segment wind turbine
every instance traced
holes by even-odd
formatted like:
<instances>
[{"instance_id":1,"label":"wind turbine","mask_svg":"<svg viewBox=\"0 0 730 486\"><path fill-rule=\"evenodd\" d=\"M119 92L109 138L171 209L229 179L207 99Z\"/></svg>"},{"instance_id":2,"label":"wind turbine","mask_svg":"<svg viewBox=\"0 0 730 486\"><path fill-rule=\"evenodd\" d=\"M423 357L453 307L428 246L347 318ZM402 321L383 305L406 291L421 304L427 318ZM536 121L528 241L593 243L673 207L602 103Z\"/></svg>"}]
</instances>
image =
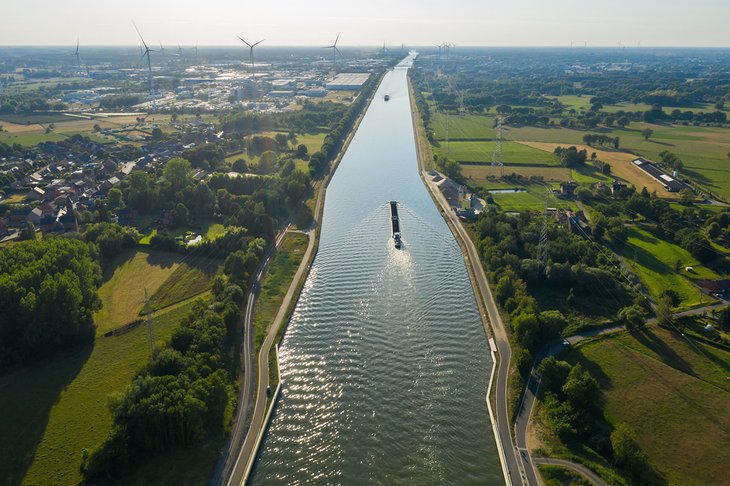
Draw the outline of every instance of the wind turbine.
<instances>
[{"instance_id":1,"label":"wind turbine","mask_svg":"<svg viewBox=\"0 0 730 486\"><path fill-rule=\"evenodd\" d=\"M440 61L442 54L442 50L443 46L441 45L436 45L437 49L438 47L439 53L438 58Z\"/></svg>"},{"instance_id":2,"label":"wind turbine","mask_svg":"<svg viewBox=\"0 0 730 486\"><path fill-rule=\"evenodd\" d=\"M81 71L81 67L79 50L80 46L80 41L77 37L77 45L75 51L72 55L76 57L78 69L79 74Z\"/></svg>"},{"instance_id":3,"label":"wind turbine","mask_svg":"<svg viewBox=\"0 0 730 486\"><path fill-rule=\"evenodd\" d=\"M333 69L336 74L336 66L337 54L341 54L338 48L337 49L337 44L340 34L339 32L333 44L329 46L325 46L322 48L333 49Z\"/></svg>"},{"instance_id":4,"label":"wind turbine","mask_svg":"<svg viewBox=\"0 0 730 486\"><path fill-rule=\"evenodd\" d=\"M237 36L241 41L249 47L250 55L250 63L254 84L254 97L257 97L258 93L257 92L257 82L255 70L254 57L254 48L258 45L265 41L265 39L260 40L252 44L251 44L239 36Z\"/></svg>"},{"instance_id":5,"label":"wind turbine","mask_svg":"<svg viewBox=\"0 0 730 486\"><path fill-rule=\"evenodd\" d=\"M142 57L147 57L148 69L148 79L149 85L152 101L152 111L156 111L156 99L154 89L152 72L151 65L151 59L150 52L157 52L151 48L147 45L135 23L133 21L133 24L142 42L144 47L144 51Z\"/></svg>"}]
</instances>

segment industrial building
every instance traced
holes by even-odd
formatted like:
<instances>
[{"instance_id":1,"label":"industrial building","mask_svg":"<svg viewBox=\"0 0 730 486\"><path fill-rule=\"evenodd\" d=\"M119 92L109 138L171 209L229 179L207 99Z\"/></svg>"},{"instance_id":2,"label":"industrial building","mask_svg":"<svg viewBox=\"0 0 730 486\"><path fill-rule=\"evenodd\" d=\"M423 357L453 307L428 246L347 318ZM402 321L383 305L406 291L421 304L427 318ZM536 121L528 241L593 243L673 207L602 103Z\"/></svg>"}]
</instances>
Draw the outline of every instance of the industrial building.
<instances>
[{"instance_id":1,"label":"industrial building","mask_svg":"<svg viewBox=\"0 0 730 486\"><path fill-rule=\"evenodd\" d=\"M678 181L673 177L667 174L649 160L648 160L641 157L634 160L632 163L663 185L666 190L670 192L677 192L686 187L684 184Z\"/></svg>"},{"instance_id":2,"label":"industrial building","mask_svg":"<svg viewBox=\"0 0 730 486\"><path fill-rule=\"evenodd\" d=\"M331 82L327 83L327 90L345 90L352 91L359 90L366 83L370 76L370 73L341 73L336 75L336 76Z\"/></svg>"}]
</instances>

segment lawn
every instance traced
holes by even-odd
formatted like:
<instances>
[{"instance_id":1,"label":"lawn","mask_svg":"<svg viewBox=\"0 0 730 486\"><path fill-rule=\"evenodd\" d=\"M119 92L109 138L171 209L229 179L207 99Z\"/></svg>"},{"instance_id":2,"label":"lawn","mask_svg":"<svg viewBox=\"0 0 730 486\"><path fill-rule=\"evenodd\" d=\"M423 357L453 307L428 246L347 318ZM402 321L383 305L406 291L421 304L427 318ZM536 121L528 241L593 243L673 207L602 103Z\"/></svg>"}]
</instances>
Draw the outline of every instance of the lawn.
<instances>
[{"instance_id":1,"label":"lawn","mask_svg":"<svg viewBox=\"0 0 730 486\"><path fill-rule=\"evenodd\" d=\"M521 192L509 193L492 193L492 197L496 205L503 211L523 211L527 210L534 211L544 211L546 196L549 207L554 207L565 208L572 205L567 201L559 200L553 195L552 191L548 192L547 188L543 185L539 184L518 185L517 187L525 190Z\"/></svg>"},{"instance_id":2,"label":"lawn","mask_svg":"<svg viewBox=\"0 0 730 486\"><path fill-rule=\"evenodd\" d=\"M626 332L580 345L567 356L569 361L582 363L598 380L604 391L606 400L605 409L607 418L614 426L620 422L627 422L637 433L637 441L649 458L649 462L672 484L690 485L725 484L727 479L727 461L723 459L730 447L730 353L695 341L690 341L675 333L654 326L632 335Z\"/></svg>"},{"instance_id":3,"label":"lawn","mask_svg":"<svg viewBox=\"0 0 730 486\"><path fill-rule=\"evenodd\" d=\"M306 250L308 243L308 235L296 232L288 232L285 237L280 248L268 267L256 302L254 322L255 330L255 344L257 350L262 344L268 329L278 312L282 302Z\"/></svg>"},{"instance_id":4,"label":"lawn","mask_svg":"<svg viewBox=\"0 0 730 486\"><path fill-rule=\"evenodd\" d=\"M448 128L450 140L494 140L496 136L493 116L468 114L462 115L447 115L440 113L433 113L431 119L430 128L434 133L435 140L445 140L446 136L447 118L448 116Z\"/></svg>"},{"instance_id":5,"label":"lawn","mask_svg":"<svg viewBox=\"0 0 730 486\"><path fill-rule=\"evenodd\" d=\"M443 155L460 163L479 164L492 164L495 142L473 141L453 141L448 144L442 142L437 150ZM502 142L502 157L504 165L531 166L559 166L559 160L554 154L538 149L514 142Z\"/></svg>"},{"instance_id":6,"label":"lawn","mask_svg":"<svg viewBox=\"0 0 730 486\"><path fill-rule=\"evenodd\" d=\"M636 227L629 227L627 243L618 249L647 288L652 297L656 300L664 289L672 289L679 294L681 301L677 308L681 310L693 307L702 304L708 304L713 300L701 292L688 278L702 278L715 279L720 278L715 272L708 268L703 266L685 250L677 245L661 238L648 230ZM687 266L692 266L693 270L690 274L682 269ZM678 260L682 270L675 271L675 265Z\"/></svg>"},{"instance_id":7,"label":"lawn","mask_svg":"<svg viewBox=\"0 0 730 486\"><path fill-rule=\"evenodd\" d=\"M505 166L502 168L485 165L463 164L461 170L463 177L467 179L471 185L477 184L485 187L494 185L490 179L498 178L503 174L507 176L513 173L529 178L532 177L539 177L546 181L553 182L565 182L576 178L571 173L570 169L562 167L545 167ZM506 183L511 187L513 184Z\"/></svg>"},{"instance_id":8,"label":"lawn","mask_svg":"<svg viewBox=\"0 0 730 486\"><path fill-rule=\"evenodd\" d=\"M144 305L145 287L149 296L153 296L168 278L172 276L180 265L181 255L163 252L124 251L112 264L99 291L102 307L94 316L97 327L97 334L102 334L140 318L139 314Z\"/></svg>"},{"instance_id":9,"label":"lawn","mask_svg":"<svg viewBox=\"0 0 730 486\"><path fill-rule=\"evenodd\" d=\"M3 432L0 441L0 484L25 484L29 485L60 484L76 484L81 478L78 470L83 449L93 449L107 436L112 424L112 418L107 406L107 399L111 394L120 393L130 384L135 374L147 361L149 353L146 326L138 326L129 332L113 337L97 337L95 343L80 350L0 376L0 428ZM191 310L192 302L156 317L154 330L157 341L167 341L183 317Z\"/></svg>"}]
</instances>

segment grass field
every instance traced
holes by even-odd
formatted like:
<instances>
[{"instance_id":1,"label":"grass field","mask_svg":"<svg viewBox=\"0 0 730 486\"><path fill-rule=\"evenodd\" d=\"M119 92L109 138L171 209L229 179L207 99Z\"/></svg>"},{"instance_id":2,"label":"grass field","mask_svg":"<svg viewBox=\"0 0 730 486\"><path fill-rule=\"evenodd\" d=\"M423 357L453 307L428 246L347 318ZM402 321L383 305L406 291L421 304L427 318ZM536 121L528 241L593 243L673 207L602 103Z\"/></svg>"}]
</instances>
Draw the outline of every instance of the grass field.
<instances>
[{"instance_id":1,"label":"grass field","mask_svg":"<svg viewBox=\"0 0 730 486\"><path fill-rule=\"evenodd\" d=\"M143 307L144 293L146 287L149 296L154 295L167 279L171 277L180 265L181 256L174 253L156 252L150 253L142 252L124 251L111 266L112 270L105 276L105 280L99 290L99 295L102 302L102 307L95 315L95 321L97 325L97 334L102 334L135 320L139 318L139 314Z\"/></svg>"},{"instance_id":2,"label":"grass field","mask_svg":"<svg viewBox=\"0 0 730 486\"><path fill-rule=\"evenodd\" d=\"M663 290L671 289L677 292L681 299L678 310L694 307L701 304L709 304L712 299L701 292L688 278L696 279L701 278L714 279L721 278L715 272L708 268L703 266L685 250L675 244L661 238L645 229L634 227L629 227L627 244L619 248L620 253L626 259L645 285L653 298L657 299ZM678 271L674 270L676 261L681 262L682 269ZM692 266L694 270L690 273L684 271L684 266Z\"/></svg>"},{"instance_id":3,"label":"grass field","mask_svg":"<svg viewBox=\"0 0 730 486\"><path fill-rule=\"evenodd\" d=\"M506 166L502 169L488 165L481 165L465 164L461 166L462 175L472 183L484 186L490 184L489 177L498 178L501 174L508 175L515 173L527 177L541 177L546 181L564 182L573 179L570 169L561 167L524 167Z\"/></svg>"},{"instance_id":4,"label":"grass field","mask_svg":"<svg viewBox=\"0 0 730 486\"><path fill-rule=\"evenodd\" d=\"M216 259L206 259L199 257L189 257L183 260L151 297L153 310L160 309L187 299L208 289L211 283L211 279L215 274L218 268L223 262Z\"/></svg>"},{"instance_id":5,"label":"grass field","mask_svg":"<svg viewBox=\"0 0 730 486\"><path fill-rule=\"evenodd\" d=\"M623 152L603 150L583 145L570 143L575 146L580 150L586 149L589 154L595 152L599 160L609 163L613 177L621 179L630 183L640 190L644 187L651 192L655 191L659 197L671 198L675 198L676 194L666 191L661 184L633 164L632 162L636 157L635 155ZM545 152L552 153L556 147L569 145L551 142L520 142L523 144L533 148L544 150ZM579 172L578 175L588 175L588 169L580 169L587 172ZM593 171L593 177L596 178L600 175Z\"/></svg>"},{"instance_id":6,"label":"grass field","mask_svg":"<svg viewBox=\"0 0 730 486\"><path fill-rule=\"evenodd\" d=\"M279 250L269 265L265 276L262 282L258 298L256 302L254 322L255 332L255 346L257 350L263 342L268 328L276 316L287 291L306 250L308 243L308 236L302 233L288 232L285 237Z\"/></svg>"},{"instance_id":7,"label":"grass field","mask_svg":"<svg viewBox=\"0 0 730 486\"><path fill-rule=\"evenodd\" d=\"M538 184L525 184L517 187L526 190L522 192L510 193L492 193L492 197L496 205L503 211L512 211L539 210L544 211L546 193L548 200L548 206L553 207L565 208L573 205L569 202L562 200L558 200L551 192L548 194L545 186Z\"/></svg>"},{"instance_id":8,"label":"grass field","mask_svg":"<svg viewBox=\"0 0 730 486\"><path fill-rule=\"evenodd\" d=\"M76 484L81 478L78 470L83 450L95 448L107 436L112 424L112 418L107 406L108 395L122 392L130 383L138 369L146 363L148 358L147 334L145 326L138 326L129 332L115 337L98 337L93 346L0 376L0 465L0 484L44 485L49 484ZM191 310L192 302L155 317L155 336L158 341L167 341L183 317Z\"/></svg>"},{"instance_id":9,"label":"grass field","mask_svg":"<svg viewBox=\"0 0 730 486\"><path fill-rule=\"evenodd\" d=\"M620 422L627 422L637 433L637 441L653 466L673 485L725 484L727 479L727 461L723 459L730 447L730 353L695 341L690 343L680 335L652 326L645 331L632 334L626 332L580 345L569 353L568 361L579 362L597 378L604 391L606 399L605 411L608 419L614 426Z\"/></svg>"},{"instance_id":10,"label":"grass field","mask_svg":"<svg viewBox=\"0 0 730 486\"><path fill-rule=\"evenodd\" d=\"M496 137L494 126L494 116L482 115L464 114L466 115L448 115L448 130L450 140L494 140ZM447 115L439 113L433 113L431 119L430 128L434 133L435 140L445 140L446 136L447 120Z\"/></svg>"},{"instance_id":11,"label":"grass field","mask_svg":"<svg viewBox=\"0 0 730 486\"><path fill-rule=\"evenodd\" d=\"M602 133L612 136L618 136L621 140L621 147L656 161L660 159L659 153L666 150L676 154L684 163L685 167L680 173L702 184L723 198L730 199L730 161L727 156L730 151L730 129L726 128L673 125L657 125L642 123L633 123L626 129L615 128L611 129L600 128L588 131L561 128L509 127L505 132L508 139L529 142L543 142L564 145L582 145L582 137L587 133ZM649 140L644 139L640 132L646 128L650 128L655 132Z\"/></svg>"},{"instance_id":12,"label":"grass field","mask_svg":"<svg viewBox=\"0 0 730 486\"><path fill-rule=\"evenodd\" d=\"M492 164L495 143L480 141L452 141L448 144L442 142L440 148L436 149L439 153L461 163ZM526 166L559 166L559 160L554 154L522 144L514 142L504 142L502 146L503 159L505 166L511 165Z\"/></svg>"}]
</instances>

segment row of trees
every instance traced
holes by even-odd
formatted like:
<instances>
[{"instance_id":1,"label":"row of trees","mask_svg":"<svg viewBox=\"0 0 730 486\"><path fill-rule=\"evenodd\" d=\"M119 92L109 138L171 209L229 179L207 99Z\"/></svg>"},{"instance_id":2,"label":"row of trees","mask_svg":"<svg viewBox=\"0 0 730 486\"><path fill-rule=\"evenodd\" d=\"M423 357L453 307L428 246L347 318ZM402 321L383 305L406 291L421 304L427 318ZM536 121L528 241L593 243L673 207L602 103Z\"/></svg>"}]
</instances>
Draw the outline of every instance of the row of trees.
<instances>
[{"instance_id":1,"label":"row of trees","mask_svg":"<svg viewBox=\"0 0 730 486\"><path fill-rule=\"evenodd\" d=\"M326 135L321 148L310 156L309 165L310 174L314 177L320 177L326 169L330 161L335 158L346 138L351 131L358 117L366 106L370 99L371 95L377 86L381 76L371 76L369 80L364 84L359 95L342 116L331 128L329 133Z\"/></svg>"}]
</instances>

